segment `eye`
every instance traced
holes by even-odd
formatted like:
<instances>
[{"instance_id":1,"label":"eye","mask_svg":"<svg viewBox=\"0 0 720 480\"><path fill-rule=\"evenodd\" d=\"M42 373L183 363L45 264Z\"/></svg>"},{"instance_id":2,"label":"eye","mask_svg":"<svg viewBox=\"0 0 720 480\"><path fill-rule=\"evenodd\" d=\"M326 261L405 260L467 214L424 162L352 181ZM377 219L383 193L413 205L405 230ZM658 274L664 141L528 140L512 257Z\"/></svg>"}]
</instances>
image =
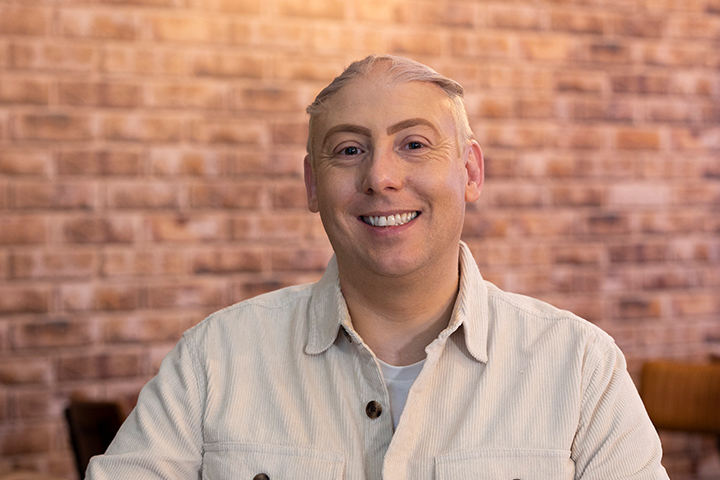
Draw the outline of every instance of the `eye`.
<instances>
[{"instance_id":1,"label":"eye","mask_svg":"<svg viewBox=\"0 0 720 480\"><path fill-rule=\"evenodd\" d=\"M425 146L423 143L416 141L412 141L408 143L406 148L411 149L411 150L423 148Z\"/></svg>"},{"instance_id":2,"label":"eye","mask_svg":"<svg viewBox=\"0 0 720 480\"><path fill-rule=\"evenodd\" d=\"M339 152L340 155L348 156L352 156L357 155L360 153L360 149L358 147L354 146L347 146L349 147L342 148Z\"/></svg>"}]
</instances>

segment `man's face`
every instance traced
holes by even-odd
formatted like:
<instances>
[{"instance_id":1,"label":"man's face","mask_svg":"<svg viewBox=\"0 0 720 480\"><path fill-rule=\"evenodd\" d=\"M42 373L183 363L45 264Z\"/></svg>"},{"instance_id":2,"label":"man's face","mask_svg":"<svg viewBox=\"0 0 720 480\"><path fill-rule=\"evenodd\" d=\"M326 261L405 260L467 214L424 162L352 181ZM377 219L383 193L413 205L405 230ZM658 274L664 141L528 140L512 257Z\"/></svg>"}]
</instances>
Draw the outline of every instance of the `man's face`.
<instances>
[{"instance_id":1,"label":"man's face","mask_svg":"<svg viewBox=\"0 0 720 480\"><path fill-rule=\"evenodd\" d=\"M430 273L436 264L456 257L465 211L465 202L477 200L482 184L482 155L475 141L459 146L450 98L438 86L423 82L389 83L383 67L377 67L370 74L353 80L328 100L327 109L317 120L313 144L314 159L305 161L305 177L310 211L319 212L341 268L358 275L370 273L393 277Z\"/></svg>"}]
</instances>

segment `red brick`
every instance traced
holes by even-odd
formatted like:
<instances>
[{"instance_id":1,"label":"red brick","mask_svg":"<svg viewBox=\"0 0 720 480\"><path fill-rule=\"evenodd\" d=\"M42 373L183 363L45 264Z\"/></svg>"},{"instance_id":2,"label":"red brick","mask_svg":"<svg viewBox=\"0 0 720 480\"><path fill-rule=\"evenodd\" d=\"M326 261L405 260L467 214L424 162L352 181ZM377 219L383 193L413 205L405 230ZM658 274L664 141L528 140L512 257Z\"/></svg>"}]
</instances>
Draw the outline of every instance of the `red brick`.
<instances>
[{"instance_id":1,"label":"red brick","mask_svg":"<svg viewBox=\"0 0 720 480\"><path fill-rule=\"evenodd\" d=\"M599 72L576 70L571 71L561 70L562 71L553 72L555 77L556 89L561 92L575 92L600 93L606 90L608 82L607 74L603 72Z\"/></svg>"},{"instance_id":2,"label":"red brick","mask_svg":"<svg viewBox=\"0 0 720 480\"><path fill-rule=\"evenodd\" d=\"M138 286L122 285L108 285L66 284L60 287L60 302L64 311L74 312L85 311L115 311L136 310L140 305L140 294Z\"/></svg>"},{"instance_id":3,"label":"red brick","mask_svg":"<svg viewBox=\"0 0 720 480\"><path fill-rule=\"evenodd\" d=\"M530 60L551 61L564 61L569 59L572 49L570 42L567 38L556 36L549 36L543 37L535 36L533 37L526 37L520 39L519 47L523 57Z\"/></svg>"},{"instance_id":4,"label":"red brick","mask_svg":"<svg viewBox=\"0 0 720 480\"><path fill-rule=\"evenodd\" d=\"M640 205L645 206L661 206L671 204L671 192L668 186L654 183L650 183L628 182L630 183L618 184L608 187L608 201L609 205L616 206Z\"/></svg>"},{"instance_id":5,"label":"red brick","mask_svg":"<svg viewBox=\"0 0 720 480\"><path fill-rule=\"evenodd\" d=\"M262 3L252 0L188 0L187 5L192 9L198 9L205 12L210 11L214 11L237 14L260 14L262 9Z\"/></svg>"},{"instance_id":6,"label":"red brick","mask_svg":"<svg viewBox=\"0 0 720 480\"><path fill-rule=\"evenodd\" d=\"M394 18L397 23L403 23L407 18L411 18L422 24L429 24L464 28L477 26L486 23L487 11L476 4L470 3L451 3L417 2L410 7L406 4L395 4L394 11L390 10L392 3L387 7L385 15L391 14L390 18ZM382 9L382 7L375 5L375 9ZM366 9L374 8L370 4ZM368 2L361 2L364 4Z\"/></svg>"},{"instance_id":7,"label":"red brick","mask_svg":"<svg viewBox=\"0 0 720 480\"><path fill-rule=\"evenodd\" d=\"M209 307L218 308L224 305L225 280L213 281L200 281L194 280L187 282L149 286L147 290L148 300L148 307L152 309L175 308L202 307Z\"/></svg>"},{"instance_id":8,"label":"red brick","mask_svg":"<svg viewBox=\"0 0 720 480\"><path fill-rule=\"evenodd\" d=\"M606 257L606 246L601 244L568 244L566 245L557 245L552 247L552 256L551 263L579 265L601 265Z\"/></svg>"},{"instance_id":9,"label":"red brick","mask_svg":"<svg viewBox=\"0 0 720 480\"><path fill-rule=\"evenodd\" d=\"M17 78L9 77L0 79L0 104L22 104L47 105L49 101L49 82L44 80Z\"/></svg>"},{"instance_id":10,"label":"red brick","mask_svg":"<svg viewBox=\"0 0 720 480\"><path fill-rule=\"evenodd\" d=\"M5 215L2 221L3 226L0 230L0 245L13 245L36 244L46 242L47 230L45 219L39 216L29 216L25 215L17 216L9 216Z\"/></svg>"},{"instance_id":11,"label":"red brick","mask_svg":"<svg viewBox=\"0 0 720 480\"><path fill-rule=\"evenodd\" d=\"M462 233L463 237L475 237L479 238L494 237L507 237L509 234L510 224L509 219L502 215L498 214L486 214L480 215L466 215Z\"/></svg>"},{"instance_id":12,"label":"red brick","mask_svg":"<svg viewBox=\"0 0 720 480\"><path fill-rule=\"evenodd\" d=\"M325 248L303 249L292 248L292 249L282 248L284 249L272 249L271 256L272 270L277 272L288 271L312 271L323 272L327 266L329 260L332 255L332 250Z\"/></svg>"},{"instance_id":13,"label":"red brick","mask_svg":"<svg viewBox=\"0 0 720 480\"><path fill-rule=\"evenodd\" d=\"M274 182L273 188L271 193L272 199L271 204L274 209L307 209L307 198L304 183L298 181L293 183L287 182Z\"/></svg>"},{"instance_id":14,"label":"red brick","mask_svg":"<svg viewBox=\"0 0 720 480\"><path fill-rule=\"evenodd\" d=\"M203 215L198 214L193 216L169 215L156 215L146 218L146 228L153 241L164 242L204 242L220 240L227 238L230 220L221 214Z\"/></svg>"},{"instance_id":15,"label":"red brick","mask_svg":"<svg viewBox=\"0 0 720 480\"><path fill-rule=\"evenodd\" d=\"M562 133L557 136L557 146L562 148L599 150L603 148L608 143L605 129L594 126L574 125L572 126L564 127ZM581 165L577 165L574 169L575 174L589 172ZM558 174L559 162L555 161L552 166L555 167L551 172L554 176L563 176Z\"/></svg>"},{"instance_id":16,"label":"red brick","mask_svg":"<svg viewBox=\"0 0 720 480\"><path fill-rule=\"evenodd\" d=\"M139 151L127 150L68 150L60 152L58 163L58 173L62 175L79 175L128 176L138 175L143 172L143 159Z\"/></svg>"},{"instance_id":17,"label":"red brick","mask_svg":"<svg viewBox=\"0 0 720 480\"><path fill-rule=\"evenodd\" d=\"M379 24L394 22L400 23L409 17L411 13L411 9L404 2L388 0L367 0L352 5L352 12L357 19L363 21L370 21ZM416 9L423 9L419 12L412 12L417 16L419 21L423 23L436 23L445 9L443 5L419 3L415 5Z\"/></svg>"},{"instance_id":18,"label":"red brick","mask_svg":"<svg viewBox=\"0 0 720 480\"><path fill-rule=\"evenodd\" d=\"M614 316L621 320L660 318L663 313L663 308L661 299L657 296L638 296L626 296L617 300L614 305Z\"/></svg>"},{"instance_id":19,"label":"red brick","mask_svg":"<svg viewBox=\"0 0 720 480\"><path fill-rule=\"evenodd\" d=\"M620 149L633 150L658 150L661 146L661 139L659 129L643 128L624 128L617 131L616 136L617 147Z\"/></svg>"},{"instance_id":20,"label":"red brick","mask_svg":"<svg viewBox=\"0 0 720 480\"><path fill-rule=\"evenodd\" d=\"M609 260L613 263L621 264L661 262L665 261L668 257L668 245L664 242L651 242L647 241L642 243L631 243L619 245L611 245L609 249Z\"/></svg>"},{"instance_id":21,"label":"red brick","mask_svg":"<svg viewBox=\"0 0 720 480\"><path fill-rule=\"evenodd\" d=\"M66 242L83 244L94 243L131 243L135 238L135 226L132 218L115 215L111 217L85 216L67 219L62 222L62 227L63 237Z\"/></svg>"},{"instance_id":22,"label":"red brick","mask_svg":"<svg viewBox=\"0 0 720 480\"><path fill-rule=\"evenodd\" d=\"M199 274L203 274L251 272L257 272L261 271L263 264L263 256L261 251L257 250L251 250L245 247L239 248L232 248L225 247L218 249L203 249L192 254L190 259L192 272Z\"/></svg>"},{"instance_id":23,"label":"red brick","mask_svg":"<svg viewBox=\"0 0 720 480\"><path fill-rule=\"evenodd\" d=\"M233 108L237 110L259 112L297 112L302 110L303 106L297 90L277 87L266 87L262 88L252 87L235 89L233 96Z\"/></svg>"},{"instance_id":24,"label":"red brick","mask_svg":"<svg viewBox=\"0 0 720 480\"><path fill-rule=\"evenodd\" d=\"M71 37L128 40L136 40L139 36L140 26L136 16L122 11L98 12L83 10L62 10L60 18L60 30L64 36Z\"/></svg>"},{"instance_id":25,"label":"red brick","mask_svg":"<svg viewBox=\"0 0 720 480\"><path fill-rule=\"evenodd\" d=\"M22 425L10 425L0 429L0 455L6 456L15 455L23 455L45 453L51 450L53 436L54 432L52 426L48 424L24 424Z\"/></svg>"},{"instance_id":26,"label":"red brick","mask_svg":"<svg viewBox=\"0 0 720 480\"><path fill-rule=\"evenodd\" d=\"M308 126L307 122L295 122L291 123L272 124L272 143L275 145L281 144L305 147L308 135Z\"/></svg>"},{"instance_id":27,"label":"red brick","mask_svg":"<svg viewBox=\"0 0 720 480\"><path fill-rule=\"evenodd\" d=\"M263 77L264 65L262 57L254 54L231 52L203 51L194 54L190 59L191 71L198 76L241 78L248 78L257 79Z\"/></svg>"},{"instance_id":28,"label":"red brick","mask_svg":"<svg viewBox=\"0 0 720 480\"><path fill-rule=\"evenodd\" d=\"M179 208L180 203L180 197L181 191L176 184L156 182L145 182L139 183L135 182L115 183L107 186L107 205L112 208L127 209Z\"/></svg>"},{"instance_id":29,"label":"red brick","mask_svg":"<svg viewBox=\"0 0 720 480\"><path fill-rule=\"evenodd\" d=\"M19 209L90 209L96 205L97 189L94 183L87 182L59 183L22 181L13 185L15 207Z\"/></svg>"},{"instance_id":30,"label":"red brick","mask_svg":"<svg viewBox=\"0 0 720 480\"><path fill-rule=\"evenodd\" d=\"M636 74L620 73L615 73L611 75L611 82L613 91L619 93L648 93L663 94L668 93L671 84L670 79L666 74L661 73L657 74L651 73Z\"/></svg>"},{"instance_id":31,"label":"red brick","mask_svg":"<svg viewBox=\"0 0 720 480\"><path fill-rule=\"evenodd\" d=\"M193 108L212 109L215 111L221 111L225 109L229 102L229 89L224 85L205 82L201 83L197 82L189 83L185 82L183 83L170 83L149 85L147 88L147 103L149 107L172 108Z\"/></svg>"},{"instance_id":32,"label":"red brick","mask_svg":"<svg viewBox=\"0 0 720 480\"><path fill-rule=\"evenodd\" d=\"M231 183L225 182L213 182L209 184L207 183L193 185L190 189L190 204L193 208L240 209L255 209L267 204L267 189L264 185L244 182L235 182Z\"/></svg>"},{"instance_id":33,"label":"red brick","mask_svg":"<svg viewBox=\"0 0 720 480\"><path fill-rule=\"evenodd\" d=\"M188 42L199 43L229 43L231 36L231 30L230 25L227 21L216 18L196 15L190 16L167 15L165 16L155 16L148 19L152 39L162 41Z\"/></svg>"},{"instance_id":34,"label":"red brick","mask_svg":"<svg viewBox=\"0 0 720 480\"><path fill-rule=\"evenodd\" d=\"M104 118L103 125L104 136L109 140L126 141L161 142L173 142L181 139L182 131L182 120L176 117L166 116L154 116L140 114L126 115L109 115Z\"/></svg>"},{"instance_id":35,"label":"red brick","mask_svg":"<svg viewBox=\"0 0 720 480\"><path fill-rule=\"evenodd\" d=\"M51 12L48 8L14 5L0 5L0 34L33 35L42 36L48 32L51 19Z\"/></svg>"},{"instance_id":36,"label":"red brick","mask_svg":"<svg viewBox=\"0 0 720 480\"><path fill-rule=\"evenodd\" d=\"M90 140L97 137L96 123L91 115L63 113L43 113L39 114L19 114L14 116L13 123L14 137L21 140L75 141Z\"/></svg>"},{"instance_id":37,"label":"red brick","mask_svg":"<svg viewBox=\"0 0 720 480\"><path fill-rule=\"evenodd\" d=\"M230 144L257 145L265 142L267 135L265 127L256 121L214 117L210 119L194 121L191 128L193 140L201 143L218 144Z\"/></svg>"},{"instance_id":38,"label":"red brick","mask_svg":"<svg viewBox=\"0 0 720 480\"><path fill-rule=\"evenodd\" d=\"M686 293L673 295L672 302L673 314L680 316L711 315L717 315L720 311L720 299L718 299L717 292L708 292L698 291L691 293Z\"/></svg>"},{"instance_id":39,"label":"red brick","mask_svg":"<svg viewBox=\"0 0 720 480\"><path fill-rule=\"evenodd\" d=\"M45 322L26 322L14 326L11 331L12 342L15 349L41 349L50 348L84 346L93 343L98 338L97 328L91 322L76 320L70 320L63 318L52 318Z\"/></svg>"},{"instance_id":40,"label":"red brick","mask_svg":"<svg viewBox=\"0 0 720 480\"><path fill-rule=\"evenodd\" d=\"M631 226L627 216L617 213L612 213L608 212L606 213L590 214L586 220L587 224L585 228L588 233L592 235L617 235L630 233Z\"/></svg>"},{"instance_id":41,"label":"red brick","mask_svg":"<svg viewBox=\"0 0 720 480\"><path fill-rule=\"evenodd\" d=\"M550 23L553 31L567 31L575 33L600 34L610 33L616 20L613 16L605 13L595 12L586 12L566 9L560 10L555 10L551 11Z\"/></svg>"},{"instance_id":42,"label":"red brick","mask_svg":"<svg viewBox=\"0 0 720 480\"><path fill-rule=\"evenodd\" d=\"M277 11L280 16L292 16L331 19L339 19L343 18L345 14L346 4L340 0L278 0L276 4Z\"/></svg>"},{"instance_id":43,"label":"red brick","mask_svg":"<svg viewBox=\"0 0 720 480\"><path fill-rule=\"evenodd\" d=\"M463 57L474 58L504 58L509 56L513 46L509 38L505 35L489 32L474 34L451 34L450 39L450 47L453 54Z\"/></svg>"},{"instance_id":44,"label":"red brick","mask_svg":"<svg viewBox=\"0 0 720 480\"><path fill-rule=\"evenodd\" d=\"M665 290L670 289L674 290L679 289L698 288L701 284L699 272L692 270L684 270L676 269L668 272L666 268L643 272L641 283L644 290Z\"/></svg>"},{"instance_id":45,"label":"red brick","mask_svg":"<svg viewBox=\"0 0 720 480\"><path fill-rule=\"evenodd\" d=\"M57 376L60 381L95 380L133 377L143 372L143 359L140 353L133 352L112 352L108 353L68 355L59 358L57 366Z\"/></svg>"},{"instance_id":46,"label":"red brick","mask_svg":"<svg viewBox=\"0 0 720 480\"><path fill-rule=\"evenodd\" d=\"M537 30L543 27L547 20L545 11L530 6L507 4L492 4L488 6L488 21L489 27L499 29L526 30Z\"/></svg>"},{"instance_id":47,"label":"red brick","mask_svg":"<svg viewBox=\"0 0 720 480\"><path fill-rule=\"evenodd\" d=\"M100 63L101 71L109 73L131 73L177 75L185 75L188 71L188 61L182 52L170 49L165 49L156 47L151 50L125 46L108 45L103 48Z\"/></svg>"},{"instance_id":48,"label":"red brick","mask_svg":"<svg viewBox=\"0 0 720 480\"><path fill-rule=\"evenodd\" d=\"M48 359L27 357L21 358L4 358L0 364L0 384L11 385L33 385L48 384L51 378L50 371L51 364Z\"/></svg>"},{"instance_id":49,"label":"red brick","mask_svg":"<svg viewBox=\"0 0 720 480\"><path fill-rule=\"evenodd\" d=\"M83 44L65 43L54 42L43 44L13 43L10 47L11 66L20 69L44 70L52 70L85 73L93 71L97 65L99 57L97 47Z\"/></svg>"},{"instance_id":50,"label":"red brick","mask_svg":"<svg viewBox=\"0 0 720 480\"><path fill-rule=\"evenodd\" d=\"M617 40L607 40L605 41L594 41L583 46L583 57L589 62L601 64L619 64L621 65L631 63L633 59L633 53L629 45Z\"/></svg>"},{"instance_id":51,"label":"red brick","mask_svg":"<svg viewBox=\"0 0 720 480\"><path fill-rule=\"evenodd\" d=\"M122 108L130 108L139 106L141 101L141 90L139 84L129 83L99 83L80 81L74 82L61 82L58 87L59 102L61 105L82 106L92 106Z\"/></svg>"},{"instance_id":52,"label":"red brick","mask_svg":"<svg viewBox=\"0 0 720 480\"><path fill-rule=\"evenodd\" d=\"M389 32L387 40L388 44L387 50L395 54L408 56L427 55L441 55L443 43L443 38L440 32L430 31L418 31L417 29L405 30L396 29Z\"/></svg>"},{"instance_id":53,"label":"red brick","mask_svg":"<svg viewBox=\"0 0 720 480\"><path fill-rule=\"evenodd\" d=\"M663 66L677 66L688 67L699 66L704 67L709 54L713 51L710 50L706 51L701 47L693 45L659 44L655 42L644 44L641 54L643 62L650 65Z\"/></svg>"},{"instance_id":54,"label":"red brick","mask_svg":"<svg viewBox=\"0 0 720 480\"><path fill-rule=\"evenodd\" d=\"M604 187L584 184L571 184L559 185L552 188L552 204L558 206L571 206L575 207L586 206L598 207L606 204L606 190Z\"/></svg>"},{"instance_id":55,"label":"red brick","mask_svg":"<svg viewBox=\"0 0 720 480\"><path fill-rule=\"evenodd\" d=\"M104 323L104 340L109 343L151 343L172 341L177 342L184 331L191 327L192 323L188 319L174 312L170 314L163 314L157 313L140 315L136 314L125 316L109 318Z\"/></svg>"},{"instance_id":56,"label":"red brick","mask_svg":"<svg viewBox=\"0 0 720 480\"><path fill-rule=\"evenodd\" d=\"M117 5L124 5L122 6L133 5L151 7L174 7L178 5L178 0L98 0L98 3L104 4Z\"/></svg>"},{"instance_id":57,"label":"red brick","mask_svg":"<svg viewBox=\"0 0 720 480\"><path fill-rule=\"evenodd\" d=\"M46 176L50 174L52 163L52 155L49 150L39 149L28 149L2 148L0 151L0 174L7 175L31 175Z\"/></svg>"},{"instance_id":58,"label":"red brick","mask_svg":"<svg viewBox=\"0 0 720 480\"><path fill-rule=\"evenodd\" d=\"M512 184L504 184L496 181L492 189L485 193L485 199L491 206L498 207L517 207L521 206L528 207L537 207L543 205L544 201L544 192L545 188L535 185Z\"/></svg>"},{"instance_id":59,"label":"red brick","mask_svg":"<svg viewBox=\"0 0 720 480\"><path fill-rule=\"evenodd\" d=\"M11 274L13 279L67 278L91 278L97 271L98 262L96 252L88 251L70 251L64 250L60 252L50 251L16 252L11 255Z\"/></svg>"},{"instance_id":60,"label":"red brick","mask_svg":"<svg viewBox=\"0 0 720 480\"><path fill-rule=\"evenodd\" d=\"M169 148L159 148L153 149L150 155L150 168L153 174L160 175L186 175L210 177L215 177L220 175L224 172L225 156L216 151L205 149L192 149L168 147Z\"/></svg>"},{"instance_id":61,"label":"red brick","mask_svg":"<svg viewBox=\"0 0 720 480\"><path fill-rule=\"evenodd\" d=\"M246 215L234 217L232 223L233 239L238 240L299 240L305 236L307 225L305 221L306 215L297 213L284 214L276 213L271 216L263 215Z\"/></svg>"},{"instance_id":62,"label":"red brick","mask_svg":"<svg viewBox=\"0 0 720 480\"><path fill-rule=\"evenodd\" d=\"M147 276L160 275L181 275L186 273L185 258L183 252L171 250L167 251L157 250L146 251L124 250L105 250L102 260L102 275L110 277L143 275Z\"/></svg>"}]
</instances>

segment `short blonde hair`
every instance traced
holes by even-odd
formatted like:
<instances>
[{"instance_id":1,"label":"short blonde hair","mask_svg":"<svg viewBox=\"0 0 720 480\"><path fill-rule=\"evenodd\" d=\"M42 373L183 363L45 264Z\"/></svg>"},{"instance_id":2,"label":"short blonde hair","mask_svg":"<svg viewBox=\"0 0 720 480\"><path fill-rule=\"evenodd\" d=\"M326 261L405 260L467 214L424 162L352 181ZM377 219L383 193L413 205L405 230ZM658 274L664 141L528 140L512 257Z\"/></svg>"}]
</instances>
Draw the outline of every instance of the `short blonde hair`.
<instances>
[{"instance_id":1,"label":"short blonde hair","mask_svg":"<svg viewBox=\"0 0 720 480\"><path fill-rule=\"evenodd\" d=\"M337 77L318 94L313 103L308 106L306 112L310 115L307 148L307 152L314 165L312 141L315 133L317 118L328 109L326 102L352 80L368 74L377 63L389 63L389 67L386 73L394 83L401 83L417 81L435 84L444 90L450 99L456 124L458 147L462 149L462 145L474 137L470 126L464 99L464 89L459 83L440 74L426 65L404 57L389 55L371 55L363 59L352 63Z\"/></svg>"}]
</instances>

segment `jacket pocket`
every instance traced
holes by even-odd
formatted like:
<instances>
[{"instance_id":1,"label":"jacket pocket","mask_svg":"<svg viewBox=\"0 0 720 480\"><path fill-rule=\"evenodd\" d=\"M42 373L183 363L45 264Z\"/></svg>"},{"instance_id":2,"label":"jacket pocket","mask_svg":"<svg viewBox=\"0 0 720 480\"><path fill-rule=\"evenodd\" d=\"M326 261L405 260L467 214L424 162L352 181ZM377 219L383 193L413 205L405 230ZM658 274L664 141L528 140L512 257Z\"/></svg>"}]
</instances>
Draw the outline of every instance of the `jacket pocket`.
<instances>
[{"instance_id":1,"label":"jacket pocket","mask_svg":"<svg viewBox=\"0 0 720 480\"><path fill-rule=\"evenodd\" d=\"M263 445L234 443L214 443L204 445L202 480L251 480L255 478L268 478L272 480L285 480L289 479L306 480L334 480L341 479L343 475L344 460L341 455L329 452L311 449L285 446Z\"/></svg>"},{"instance_id":2,"label":"jacket pocket","mask_svg":"<svg viewBox=\"0 0 720 480\"><path fill-rule=\"evenodd\" d=\"M436 464L437 480L444 480L454 478L469 478L477 480L573 480L575 472L575 466L570 457L570 452L562 450L518 449L489 449L485 450L454 452L436 458Z\"/></svg>"}]
</instances>

